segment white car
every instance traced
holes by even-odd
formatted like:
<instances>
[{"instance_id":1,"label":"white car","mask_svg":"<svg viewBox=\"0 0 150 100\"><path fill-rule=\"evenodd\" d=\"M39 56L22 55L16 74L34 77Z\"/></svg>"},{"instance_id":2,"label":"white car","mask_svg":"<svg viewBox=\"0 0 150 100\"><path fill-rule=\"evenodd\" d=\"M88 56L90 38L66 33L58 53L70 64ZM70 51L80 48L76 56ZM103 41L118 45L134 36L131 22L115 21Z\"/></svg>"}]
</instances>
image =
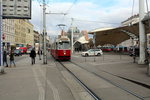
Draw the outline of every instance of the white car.
<instances>
[{"instance_id":1,"label":"white car","mask_svg":"<svg viewBox=\"0 0 150 100\"><path fill-rule=\"evenodd\" d=\"M81 55L84 56L101 56L103 53L101 49L89 49L88 51L84 52L83 51Z\"/></svg>"}]
</instances>

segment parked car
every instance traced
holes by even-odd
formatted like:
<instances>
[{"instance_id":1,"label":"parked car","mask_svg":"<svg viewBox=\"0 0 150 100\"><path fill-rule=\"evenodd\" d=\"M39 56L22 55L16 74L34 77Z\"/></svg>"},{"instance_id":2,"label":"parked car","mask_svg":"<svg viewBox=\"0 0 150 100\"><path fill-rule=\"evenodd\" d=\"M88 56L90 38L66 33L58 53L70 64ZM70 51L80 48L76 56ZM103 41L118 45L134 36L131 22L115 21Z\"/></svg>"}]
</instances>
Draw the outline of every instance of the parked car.
<instances>
[{"instance_id":1,"label":"parked car","mask_svg":"<svg viewBox=\"0 0 150 100\"><path fill-rule=\"evenodd\" d=\"M14 55L17 56L21 56L22 55L21 50L17 49L15 50L14 51Z\"/></svg>"},{"instance_id":2,"label":"parked car","mask_svg":"<svg viewBox=\"0 0 150 100\"><path fill-rule=\"evenodd\" d=\"M89 49L88 51L84 52L83 51L81 55L86 57L87 56L99 56L103 54L102 50L100 49Z\"/></svg>"}]
</instances>

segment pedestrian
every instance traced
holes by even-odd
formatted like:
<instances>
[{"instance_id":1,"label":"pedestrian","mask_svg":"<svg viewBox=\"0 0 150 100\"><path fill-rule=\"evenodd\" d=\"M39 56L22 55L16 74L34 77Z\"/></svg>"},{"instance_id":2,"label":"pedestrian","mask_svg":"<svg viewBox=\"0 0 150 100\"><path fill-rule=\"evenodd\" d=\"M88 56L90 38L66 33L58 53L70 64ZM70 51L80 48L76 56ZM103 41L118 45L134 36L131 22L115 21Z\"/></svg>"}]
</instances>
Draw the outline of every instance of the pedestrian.
<instances>
[{"instance_id":1,"label":"pedestrian","mask_svg":"<svg viewBox=\"0 0 150 100\"><path fill-rule=\"evenodd\" d=\"M10 58L10 68L12 63L13 63L15 68L16 66L14 59L14 54L12 49L10 52L10 56L9 54Z\"/></svg>"},{"instance_id":2,"label":"pedestrian","mask_svg":"<svg viewBox=\"0 0 150 100\"><path fill-rule=\"evenodd\" d=\"M39 60L41 60L41 50L40 49L38 50Z\"/></svg>"},{"instance_id":3,"label":"pedestrian","mask_svg":"<svg viewBox=\"0 0 150 100\"><path fill-rule=\"evenodd\" d=\"M8 67L7 58L7 53L4 49L3 56L3 67L6 63L6 67Z\"/></svg>"},{"instance_id":4,"label":"pedestrian","mask_svg":"<svg viewBox=\"0 0 150 100\"><path fill-rule=\"evenodd\" d=\"M35 49L33 48L30 53L31 61L32 65L35 64L35 60L36 54Z\"/></svg>"}]
</instances>

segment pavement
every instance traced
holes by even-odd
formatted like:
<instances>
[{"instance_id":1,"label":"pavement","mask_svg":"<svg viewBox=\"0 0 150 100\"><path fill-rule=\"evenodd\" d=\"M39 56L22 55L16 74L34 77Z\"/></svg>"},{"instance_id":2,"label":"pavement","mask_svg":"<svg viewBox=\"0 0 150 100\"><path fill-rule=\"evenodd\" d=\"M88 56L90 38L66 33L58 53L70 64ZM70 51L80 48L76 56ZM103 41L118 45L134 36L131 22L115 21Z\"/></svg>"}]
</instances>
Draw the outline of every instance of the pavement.
<instances>
[{"instance_id":1,"label":"pavement","mask_svg":"<svg viewBox=\"0 0 150 100\"><path fill-rule=\"evenodd\" d=\"M83 63L88 65L92 65L98 68L98 69L106 72L112 74L119 76L136 81L150 86L150 76L148 74L147 70L149 66L148 64L142 65L140 65L136 62L138 62L138 58L137 56L135 64L133 58L127 55L123 55L114 53L104 53L104 55L99 57L95 56L97 57L82 57L83 58L79 60L79 59L74 59L74 62L79 62L77 63L81 62L83 65ZM76 57L81 57L81 53L82 52L77 52L74 54Z\"/></svg>"},{"instance_id":2,"label":"pavement","mask_svg":"<svg viewBox=\"0 0 150 100\"><path fill-rule=\"evenodd\" d=\"M78 85L74 85L75 83L70 77L64 69L60 68L56 65L54 61L51 60L51 58L48 58L48 63L47 65L43 65L43 61L38 59L38 57L36 57L36 63L35 65L31 65L30 57L26 57L16 62L16 67L9 68L5 68L5 74L0 74L0 100L80 100L80 98L82 98L82 100L89 100L87 99L83 99L83 97L87 97L87 95L83 95L84 94L88 94L85 92L83 93L84 90L78 88L83 88ZM81 57L80 52L78 53L74 53L72 57L72 61L74 62L78 62L78 64L90 65L94 66L100 70L115 75L119 76L136 81L137 82L145 84L149 86L150 86L150 78L147 74L147 69L148 65L138 65L137 63L133 63L133 59L131 57L124 55L110 55L114 56L111 58L109 54L108 56L107 54L103 56L99 57ZM71 88L67 88L73 86L69 84L73 84L76 89L74 90L69 89ZM76 95L82 95L82 97L79 97ZM80 92L81 94L80 94L76 92ZM150 99L146 99L146 100L150 100ZM48 70L45 69L48 68ZM44 79L47 78L49 79ZM93 99L88 99L91 100Z\"/></svg>"},{"instance_id":3,"label":"pavement","mask_svg":"<svg viewBox=\"0 0 150 100\"><path fill-rule=\"evenodd\" d=\"M25 57L22 59L16 62L16 67L12 66L11 68L5 68L5 74L0 74L0 100L94 100L83 88L83 87L79 85L79 84L66 70L62 68L49 56L47 62L48 60L48 64L43 64L43 60L39 60L39 59L38 55L36 58L36 62L33 66L31 63L31 58L27 55L23 55L27 57Z\"/></svg>"}]
</instances>

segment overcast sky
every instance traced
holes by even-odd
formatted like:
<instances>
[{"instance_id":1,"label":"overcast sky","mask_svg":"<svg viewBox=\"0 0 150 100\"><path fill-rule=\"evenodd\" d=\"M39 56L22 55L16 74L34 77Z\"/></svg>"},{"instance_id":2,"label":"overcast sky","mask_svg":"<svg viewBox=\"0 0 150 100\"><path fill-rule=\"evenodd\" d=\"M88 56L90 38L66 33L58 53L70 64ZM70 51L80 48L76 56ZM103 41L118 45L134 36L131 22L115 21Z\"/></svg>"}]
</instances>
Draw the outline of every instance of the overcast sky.
<instances>
[{"instance_id":1,"label":"overcast sky","mask_svg":"<svg viewBox=\"0 0 150 100\"><path fill-rule=\"evenodd\" d=\"M66 25L65 30L67 31L71 24L72 22L73 24L73 26L75 26L79 28L81 30L87 30L89 31L97 28L112 27L117 27L121 25L121 22L125 20L131 16L138 13L139 9L139 5L138 1L140 0L134 0L134 7L133 4L133 0L46 0L47 5L46 8L47 8L46 12L49 13L67 13L67 15L59 14L47 14L46 17L46 29L48 33L48 35L56 35L60 34L60 28L56 25L60 24L64 24ZM40 32L42 31L42 6L39 5L42 5L42 0L33 0L32 3L32 17L31 22L34 26L34 29ZM150 9L150 0L148 0L149 7ZM73 18L74 20L73 23L71 19L72 19ZM146 2L145 4L145 10L146 8ZM133 14L132 11L132 7L133 9Z\"/></svg>"}]
</instances>

